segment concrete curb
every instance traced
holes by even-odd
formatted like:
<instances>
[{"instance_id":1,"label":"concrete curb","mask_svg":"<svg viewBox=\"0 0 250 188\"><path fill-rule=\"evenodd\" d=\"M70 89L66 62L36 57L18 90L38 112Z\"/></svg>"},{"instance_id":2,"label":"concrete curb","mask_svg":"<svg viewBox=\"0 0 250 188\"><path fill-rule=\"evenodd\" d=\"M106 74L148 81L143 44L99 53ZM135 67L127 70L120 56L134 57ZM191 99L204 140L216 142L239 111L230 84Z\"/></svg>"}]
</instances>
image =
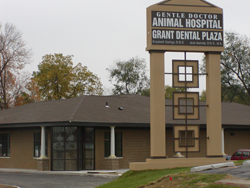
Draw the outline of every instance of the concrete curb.
<instances>
[{"instance_id":1,"label":"concrete curb","mask_svg":"<svg viewBox=\"0 0 250 188\"><path fill-rule=\"evenodd\" d=\"M250 160L246 160L248 161L244 161L243 164L245 166L246 166L250 165Z\"/></svg>"},{"instance_id":2,"label":"concrete curb","mask_svg":"<svg viewBox=\"0 0 250 188\"><path fill-rule=\"evenodd\" d=\"M41 171L25 169L0 169L0 172L15 173L24 173L39 174L64 175L70 175L87 176L94 176L108 178L115 178L120 176L125 172L116 171L116 173L113 172L113 170L110 174L109 171L101 172L103 171Z\"/></svg>"},{"instance_id":3,"label":"concrete curb","mask_svg":"<svg viewBox=\"0 0 250 188\"><path fill-rule=\"evenodd\" d=\"M225 167L231 167L236 165L232 162L228 162L226 163L222 163L207 165L203 166L199 166L191 168L191 170L189 171L193 172L197 172L211 169L215 169Z\"/></svg>"},{"instance_id":4,"label":"concrete curb","mask_svg":"<svg viewBox=\"0 0 250 188\"><path fill-rule=\"evenodd\" d=\"M211 166L215 169L223 167L231 167L235 166L234 162L229 162L225 163L213 164Z\"/></svg>"},{"instance_id":5,"label":"concrete curb","mask_svg":"<svg viewBox=\"0 0 250 188\"><path fill-rule=\"evenodd\" d=\"M216 181L215 184L219 184L228 185L240 187L245 188L250 188L250 181L248 180L218 180L220 181Z\"/></svg>"}]
</instances>

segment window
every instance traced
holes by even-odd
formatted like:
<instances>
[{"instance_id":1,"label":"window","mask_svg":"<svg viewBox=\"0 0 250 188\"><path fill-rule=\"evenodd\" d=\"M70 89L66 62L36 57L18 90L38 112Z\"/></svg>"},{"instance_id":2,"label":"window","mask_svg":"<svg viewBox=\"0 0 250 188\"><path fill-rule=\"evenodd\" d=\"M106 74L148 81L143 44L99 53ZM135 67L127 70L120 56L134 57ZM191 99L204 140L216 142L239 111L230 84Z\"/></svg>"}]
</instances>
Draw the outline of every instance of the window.
<instances>
[{"instance_id":1,"label":"window","mask_svg":"<svg viewBox=\"0 0 250 188\"><path fill-rule=\"evenodd\" d=\"M115 155L118 157L122 157L122 133L121 132L117 132L115 135Z\"/></svg>"},{"instance_id":2,"label":"window","mask_svg":"<svg viewBox=\"0 0 250 188\"><path fill-rule=\"evenodd\" d=\"M242 157L247 157L248 159L249 155L249 152L243 152Z\"/></svg>"},{"instance_id":3,"label":"window","mask_svg":"<svg viewBox=\"0 0 250 188\"><path fill-rule=\"evenodd\" d=\"M237 151L233 156L238 157L240 157L242 153L241 151Z\"/></svg>"},{"instance_id":4,"label":"window","mask_svg":"<svg viewBox=\"0 0 250 188\"><path fill-rule=\"evenodd\" d=\"M180 147L194 147L195 143L194 135L194 131L193 130L191 131L179 131L179 139L180 139L179 143Z\"/></svg>"},{"instance_id":5,"label":"window","mask_svg":"<svg viewBox=\"0 0 250 188\"><path fill-rule=\"evenodd\" d=\"M0 134L0 156L5 157L9 157L10 155L10 134L6 133L8 134Z\"/></svg>"},{"instance_id":6,"label":"window","mask_svg":"<svg viewBox=\"0 0 250 188\"><path fill-rule=\"evenodd\" d=\"M110 133L109 132L105 132L105 136L104 140L105 144L105 157L109 157L110 155Z\"/></svg>"},{"instance_id":7,"label":"window","mask_svg":"<svg viewBox=\"0 0 250 188\"><path fill-rule=\"evenodd\" d=\"M36 157L40 157L41 151L41 132L35 132L34 135L34 152L33 156ZM45 133L45 154L47 157L47 133Z\"/></svg>"},{"instance_id":8,"label":"window","mask_svg":"<svg viewBox=\"0 0 250 188\"><path fill-rule=\"evenodd\" d=\"M72 171L77 170L79 169L78 164L78 158L79 156L77 143L78 139L77 136L79 133L77 127L53 127L52 152L52 170L56 171L69 170L67 171L74 170ZM82 148L83 150L83 145ZM82 160L82 155L81 158Z\"/></svg>"},{"instance_id":9,"label":"window","mask_svg":"<svg viewBox=\"0 0 250 188\"><path fill-rule=\"evenodd\" d=\"M122 133L120 132L116 132L115 135L115 156L118 157L122 157ZM110 155L110 132L105 132L105 157L109 157Z\"/></svg>"}]
</instances>

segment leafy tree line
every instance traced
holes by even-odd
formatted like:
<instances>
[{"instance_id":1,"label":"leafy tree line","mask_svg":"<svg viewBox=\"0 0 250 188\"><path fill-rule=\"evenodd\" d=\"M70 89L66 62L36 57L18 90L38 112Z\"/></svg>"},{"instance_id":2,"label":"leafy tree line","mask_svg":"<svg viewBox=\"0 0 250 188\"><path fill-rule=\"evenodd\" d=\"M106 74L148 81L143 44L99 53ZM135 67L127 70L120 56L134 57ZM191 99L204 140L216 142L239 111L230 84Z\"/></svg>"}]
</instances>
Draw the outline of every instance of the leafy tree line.
<instances>
[{"instance_id":1,"label":"leafy tree line","mask_svg":"<svg viewBox=\"0 0 250 188\"><path fill-rule=\"evenodd\" d=\"M225 49L221 55L221 95L221 101L234 102L250 105L250 45L250 41L248 37L239 35L238 33L226 32L225 37ZM204 63L200 70L205 73L205 58ZM203 92L201 97L205 100L205 92Z\"/></svg>"},{"instance_id":2,"label":"leafy tree line","mask_svg":"<svg viewBox=\"0 0 250 188\"><path fill-rule=\"evenodd\" d=\"M250 105L250 46L249 39L245 36L241 36L236 33L226 33L226 40L225 49L221 56L221 71L222 93L222 101L236 102Z\"/></svg>"},{"instance_id":3,"label":"leafy tree line","mask_svg":"<svg viewBox=\"0 0 250 188\"><path fill-rule=\"evenodd\" d=\"M145 96L150 96L150 88L149 79L147 76L147 72L145 59L135 57L125 61L118 61L114 63L115 64L106 69L109 73L109 77L111 84L112 82L114 87L113 90L113 94L139 94ZM166 85L165 88L165 98L168 99L172 99L172 93L175 92L183 92L186 90L183 88L174 88L170 86Z\"/></svg>"},{"instance_id":4,"label":"leafy tree line","mask_svg":"<svg viewBox=\"0 0 250 188\"><path fill-rule=\"evenodd\" d=\"M49 100L67 99L83 95L101 95L103 91L101 82L99 78L95 74L88 70L86 66L82 66L81 62L74 66L73 67L72 55L63 56L63 54L48 54L42 57L42 62L38 66L38 71L34 71L30 81L26 87L27 91L22 93L20 100L18 105L26 104L32 102L36 102L42 100L44 101Z\"/></svg>"},{"instance_id":5,"label":"leafy tree line","mask_svg":"<svg viewBox=\"0 0 250 188\"><path fill-rule=\"evenodd\" d=\"M115 64L106 69L109 73L109 81L114 84L112 85L114 86L113 90L113 94L141 94L145 91L144 90L149 88L149 79L146 74L146 72L147 72L145 59L141 59L141 58L136 57L134 58L130 58L129 60L125 61L121 61L115 62Z\"/></svg>"}]
</instances>

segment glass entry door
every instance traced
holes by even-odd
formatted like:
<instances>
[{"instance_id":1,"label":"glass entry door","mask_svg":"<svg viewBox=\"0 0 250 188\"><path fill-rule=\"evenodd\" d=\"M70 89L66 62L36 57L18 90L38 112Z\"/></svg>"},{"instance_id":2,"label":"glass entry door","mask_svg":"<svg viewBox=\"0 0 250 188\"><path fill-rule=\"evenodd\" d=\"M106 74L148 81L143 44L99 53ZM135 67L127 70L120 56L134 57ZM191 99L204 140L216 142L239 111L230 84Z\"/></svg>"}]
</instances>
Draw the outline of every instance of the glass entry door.
<instances>
[{"instance_id":1,"label":"glass entry door","mask_svg":"<svg viewBox=\"0 0 250 188\"><path fill-rule=\"evenodd\" d=\"M52 167L54 171L68 171L77 170L77 127L53 127L53 142L52 146L53 150L53 158Z\"/></svg>"},{"instance_id":2,"label":"glass entry door","mask_svg":"<svg viewBox=\"0 0 250 188\"><path fill-rule=\"evenodd\" d=\"M94 128L91 128L85 127L80 131L79 156L79 170L91 170L95 169L94 162Z\"/></svg>"},{"instance_id":3,"label":"glass entry door","mask_svg":"<svg viewBox=\"0 0 250 188\"><path fill-rule=\"evenodd\" d=\"M91 170L95 168L94 165L94 128L84 127L53 127L52 150L52 170L57 171L66 171L87 170Z\"/></svg>"}]
</instances>

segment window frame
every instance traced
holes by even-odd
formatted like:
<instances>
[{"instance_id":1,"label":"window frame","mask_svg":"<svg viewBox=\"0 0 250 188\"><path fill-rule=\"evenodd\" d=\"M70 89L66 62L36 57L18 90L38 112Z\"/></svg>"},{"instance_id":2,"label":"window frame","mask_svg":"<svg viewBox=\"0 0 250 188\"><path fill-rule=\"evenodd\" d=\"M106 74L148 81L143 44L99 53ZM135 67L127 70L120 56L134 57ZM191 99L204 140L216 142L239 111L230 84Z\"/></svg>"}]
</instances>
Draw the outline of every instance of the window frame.
<instances>
[{"instance_id":1,"label":"window frame","mask_svg":"<svg viewBox=\"0 0 250 188\"><path fill-rule=\"evenodd\" d=\"M2 143L6 143L6 148L5 148L2 147L0 151L1 151L0 153L0 157L10 157L11 156L10 153L10 133L0 133L0 144L3 145ZM4 153L3 150L4 149L6 150L6 155L4 156L3 153ZM6 141L3 137L5 137L7 134L7 138Z\"/></svg>"},{"instance_id":2,"label":"window frame","mask_svg":"<svg viewBox=\"0 0 250 188\"><path fill-rule=\"evenodd\" d=\"M41 155L41 132L34 132L33 135L33 157L35 158L39 158L40 156ZM46 131L45 133L45 156L48 157L48 143L47 138L48 140L48 135ZM35 148L37 145L34 143L38 143L39 142L40 144L40 145L38 144L38 154L39 156L36 156L36 148ZM40 139L36 139L36 134L39 135L40 135L38 138L40 138Z\"/></svg>"},{"instance_id":3,"label":"window frame","mask_svg":"<svg viewBox=\"0 0 250 188\"><path fill-rule=\"evenodd\" d=\"M233 157L241 157L242 155L242 151L236 151L233 155ZM240 153L240 155L235 155L238 153Z\"/></svg>"},{"instance_id":4,"label":"window frame","mask_svg":"<svg viewBox=\"0 0 250 188\"><path fill-rule=\"evenodd\" d=\"M122 132L115 132L115 156L118 157L123 157L123 151L122 153L123 148L123 144L122 139L123 141ZM108 132L105 132L104 135L104 157L106 158L110 156L110 134L112 133ZM119 143L120 147L118 149L118 145ZM118 155L118 152L120 152L120 155ZM116 136L119 134L120 134L120 136ZM117 139L120 138L119 140Z\"/></svg>"},{"instance_id":5,"label":"window frame","mask_svg":"<svg viewBox=\"0 0 250 188\"><path fill-rule=\"evenodd\" d=\"M250 158L249 157L249 151L243 151L242 153L242 157ZM247 155L246 156L246 154L247 154Z\"/></svg>"}]
</instances>

